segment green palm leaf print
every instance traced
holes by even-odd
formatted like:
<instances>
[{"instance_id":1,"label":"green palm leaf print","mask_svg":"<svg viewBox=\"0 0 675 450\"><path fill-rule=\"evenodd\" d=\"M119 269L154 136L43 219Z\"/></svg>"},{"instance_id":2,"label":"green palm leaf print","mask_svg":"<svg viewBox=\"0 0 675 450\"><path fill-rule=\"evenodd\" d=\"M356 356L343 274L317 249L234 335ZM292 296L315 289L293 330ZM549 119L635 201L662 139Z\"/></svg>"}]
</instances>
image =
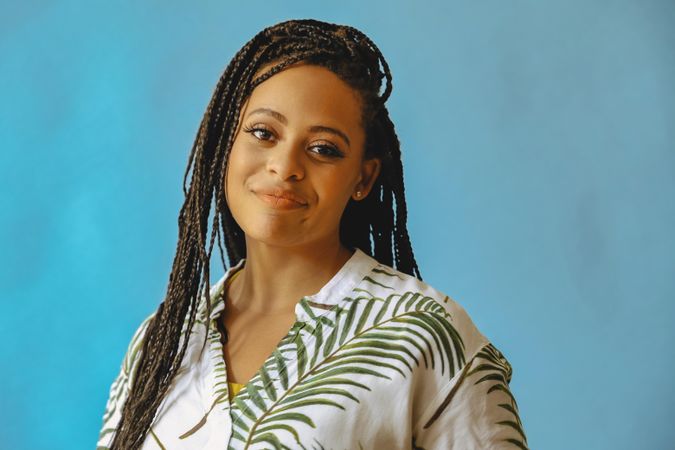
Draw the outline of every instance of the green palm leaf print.
<instances>
[{"instance_id":1,"label":"green palm leaf print","mask_svg":"<svg viewBox=\"0 0 675 450\"><path fill-rule=\"evenodd\" d=\"M346 410L352 402L359 403L358 390L370 391L369 387L352 378L354 374L386 380L392 380L387 372L405 377L422 363L426 369L441 364L441 372L451 379L457 369L465 363L464 343L448 319L449 315L443 306L435 299L418 292L394 293L384 298L376 296L364 288L356 288L335 307L324 308L304 298L299 303L314 321L297 324L252 379L233 399L232 412L234 428L233 440L241 441L246 447L263 441L276 449L286 448L278 439L286 432L303 448L296 426L302 424L316 428L305 407L315 405ZM366 277L361 285L373 284L390 289L381 281ZM328 310L318 317L312 308ZM379 270L385 276L399 276L384 270ZM293 361L295 372L289 368L289 361Z\"/></svg>"},{"instance_id":2,"label":"green palm leaf print","mask_svg":"<svg viewBox=\"0 0 675 450\"><path fill-rule=\"evenodd\" d=\"M486 373L474 383L477 384L488 382L496 382L488 390L488 395L493 392L498 391L504 392L509 397L509 403L501 403L499 406L509 412L513 419L496 422L501 425L513 428L519 435L521 439L507 439L507 441L524 450L527 450L527 440L524 432L522 423L519 417L517 403L508 386L511 380L512 374L512 368L499 350L491 344L488 344L475 356L483 361L467 373L467 377L473 374Z\"/></svg>"}]
</instances>

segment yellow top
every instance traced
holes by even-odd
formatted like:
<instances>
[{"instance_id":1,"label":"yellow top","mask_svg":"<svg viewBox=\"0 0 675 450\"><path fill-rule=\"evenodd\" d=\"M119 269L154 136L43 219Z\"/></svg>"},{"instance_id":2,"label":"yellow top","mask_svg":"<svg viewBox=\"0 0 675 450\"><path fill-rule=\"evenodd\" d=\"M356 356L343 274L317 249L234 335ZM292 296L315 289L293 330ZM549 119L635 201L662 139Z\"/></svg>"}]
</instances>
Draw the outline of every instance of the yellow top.
<instances>
[{"instance_id":1,"label":"yellow top","mask_svg":"<svg viewBox=\"0 0 675 450\"><path fill-rule=\"evenodd\" d=\"M236 383L228 382L229 391L228 393L230 401L232 401L233 397L244 387L244 384L240 384Z\"/></svg>"},{"instance_id":2,"label":"yellow top","mask_svg":"<svg viewBox=\"0 0 675 450\"><path fill-rule=\"evenodd\" d=\"M244 386L244 384L237 383L233 382L228 382L228 392L229 400L232 401L232 399ZM225 289L227 289L232 281L242 270L237 270L228 280Z\"/></svg>"}]
</instances>

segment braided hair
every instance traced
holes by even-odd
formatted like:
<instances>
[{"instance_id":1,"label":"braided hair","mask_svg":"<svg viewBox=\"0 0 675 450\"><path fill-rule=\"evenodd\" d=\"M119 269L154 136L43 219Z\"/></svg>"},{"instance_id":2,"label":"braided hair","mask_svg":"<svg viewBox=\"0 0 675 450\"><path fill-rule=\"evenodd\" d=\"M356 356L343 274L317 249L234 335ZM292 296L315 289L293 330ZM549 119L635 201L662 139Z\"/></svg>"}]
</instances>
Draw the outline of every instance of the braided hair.
<instances>
[{"instance_id":1,"label":"braided hair","mask_svg":"<svg viewBox=\"0 0 675 450\"><path fill-rule=\"evenodd\" d=\"M205 298L209 318L212 306L209 294L211 253L217 238L222 264L226 268L222 243L224 237L230 267L246 257L245 235L229 211L223 190L223 180L230 150L234 141L242 105L257 85L292 64L301 63L323 66L336 74L360 95L362 109L361 124L365 132L364 159L378 157L383 165L370 194L360 201L349 200L340 222L340 241L347 247L360 249L382 263L421 279L406 227L407 214L399 140L384 103L392 92L392 79L388 65L378 48L367 36L355 28L311 19L285 21L261 30L235 54L219 80L201 122L189 158L183 181L185 200L179 214L179 238L166 296L147 326L133 381L110 449L135 449L141 446L186 352L187 340L179 347L185 326L189 337L195 321L199 299ZM212 200L216 207L208 249L206 239ZM385 82L384 93L379 93L383 78ZM191 168L190 185L186 187Z\"/></svg>"}]
</instances>

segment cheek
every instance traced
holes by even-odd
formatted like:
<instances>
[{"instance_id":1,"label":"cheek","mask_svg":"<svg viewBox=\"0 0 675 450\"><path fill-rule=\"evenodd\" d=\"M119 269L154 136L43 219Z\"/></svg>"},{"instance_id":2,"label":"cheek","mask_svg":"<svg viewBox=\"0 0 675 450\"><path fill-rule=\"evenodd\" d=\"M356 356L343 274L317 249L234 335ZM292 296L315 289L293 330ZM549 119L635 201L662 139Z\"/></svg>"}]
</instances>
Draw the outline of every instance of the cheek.
<instances>
[{"instance_id":1,"label":"cheek","mask_svg":"<svg viewBox=\"0 0 675 450\"><path fill-rule=\"evenodd\" d=\"M232 189L236 189L237 184L239 183L239 179L242 173L241 151L236 144L231 148L226 168L223 187L227 196Z\"/></svg>"},{"instance_id":2,"label":"cheek","mask_svg":"<svg viewBox=\"0 0 675 450\"><path fill-rule=\"evenodd\" d=\"M350 188L351 184L351 176L343 173L341 174L332 175L329 177L324 177L321 184L321 193L323 198L328 202L325 203L341 208L345 207L352 192Z\"/></svg>"},{"instance_id":3,"label":"cheek","mask_svg":"<svg viewBox=\"0 0 675 450\"><path fill-rule=\"evenodd\" d=\"M247 189L250 180L252 180L260 169L262 162L256 159L256 152L245 142L241 142L235 141L230 151L226 171L226 175L224 181L224 187L227 199L227 195L233 195Z\"/></svg>"},{"instance_id":4,"label":"cheek","mask_svg":"<svg viewBox=\"0 0 675 450\"><path fill-rule=\"evenodd\" d=\"M247 155L248 153L242 144L235 141L230 152L228 160L228 167L227 174L228 178L240 178L243 173L245 173L247 166L251 164L247 159Z\"/></svg>"}]
</instances>

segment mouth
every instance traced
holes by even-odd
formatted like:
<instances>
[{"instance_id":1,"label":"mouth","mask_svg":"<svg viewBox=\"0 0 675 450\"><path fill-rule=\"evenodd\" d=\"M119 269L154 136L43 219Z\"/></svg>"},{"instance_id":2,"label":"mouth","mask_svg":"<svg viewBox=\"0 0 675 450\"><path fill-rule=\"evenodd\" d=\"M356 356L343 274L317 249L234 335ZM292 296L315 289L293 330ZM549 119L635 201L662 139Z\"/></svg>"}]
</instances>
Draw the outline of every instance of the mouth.
<instances>
[{"instance_id":1,"label":"mouth","mask_svg":"<svg viewBox=\"0 0 675 450\"><path fill-rule=\"evenodd\" d=\"M263 192L254 192L262 201L271 206L278 209L292 209L303 208L307 206L307 203L295 196L284 193L280 195L276 193Z\"/></svg>"}]
</instances>

